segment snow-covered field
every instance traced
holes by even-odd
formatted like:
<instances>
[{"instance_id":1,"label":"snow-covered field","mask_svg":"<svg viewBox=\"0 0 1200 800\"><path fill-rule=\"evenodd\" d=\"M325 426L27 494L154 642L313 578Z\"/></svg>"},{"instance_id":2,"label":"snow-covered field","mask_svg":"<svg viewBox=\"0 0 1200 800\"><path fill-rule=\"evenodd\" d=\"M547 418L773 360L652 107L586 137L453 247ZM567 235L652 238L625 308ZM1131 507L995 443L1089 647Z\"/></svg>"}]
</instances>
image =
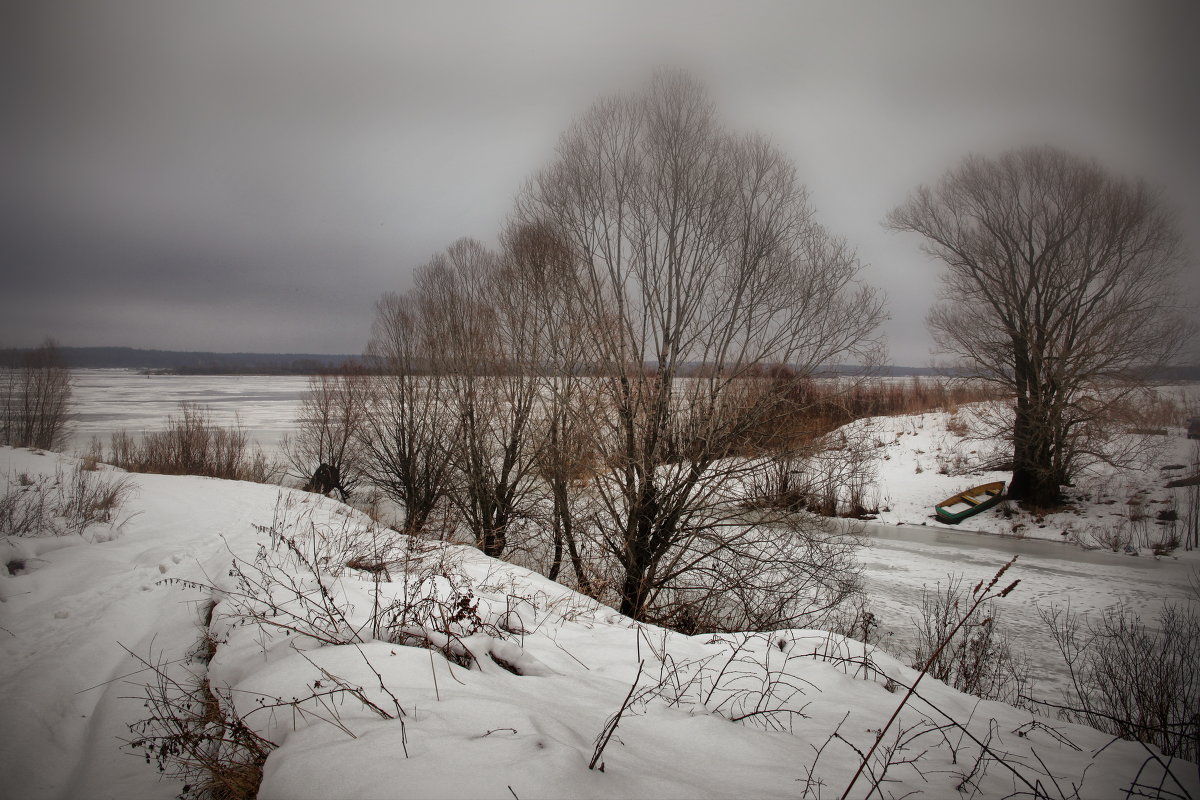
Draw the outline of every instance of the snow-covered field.
<instances>
[{"instance_id":1,"label":"snow-covered field","mask_svg":"<svg viewBox=\"0 0 1200 800\"><path fill-rule=\"evenodd\" d=\"M862 657L861 645L814 631L691 638L636 624L542 577L460 547L408 554L408 569L393 564L381 584L344 564L382 536L361 514L332 501L269 486L189 477L132 475L132 492L114 520L69 536L3 539L0 579L0 795L16 797L172 798L182 785L159 777L152 758L119 747L136 735L127 727L147 715L144 686L155 679L138 659L160 664L177 680L203 675L274 748L267 762L261 797L840 797L864 751L895 708L914 672L877 649L874 671L840 659ZM970 439L972 409L854 422L872 441L875 476L867 498L881 508L860 557L882 647L906 654L922 591L961 573L969 582L988 577L1016 552L1019 589L999 603L1003 622L1030 662L1038 696L1053 700L1065 685L1054 646L1033 608L1058 603L1086 613L1124 602L1149 621L1165 601L1195 602L1200 562L1193 551L1154 557L1147 545L1162 533L1156 512L1180 503L1165 481L1195 471L1200 452L1179 427L1155 438L1139 470L1098 469L1079 482L1069 511L1040 517L998 507L952 527L931 519L933 503L969 486L1009 475L972 469L989 458L988 443ZM896 746L882 796L1004 796L1029 791L1026 780L1048 786L1051 795L1104 798L1129 785L1147 752L1120 742L1097 754L1109 738L1043 717L969 698L928 679L883 743ZM79 374L74 452L120 428L154 430L185 400L209 406L218 425L239 422L269 452L294 425L306 378L144 376L100 369ZM321 583L341 608L355 644L326 644L283 630L263 615L288 613L247 599L230 567L238 559L243 577L273 563L320 594L316 579L272 544L269 528L310 541L314 531L358 545L325 546ZM439 626L388 628L385 608L408 587L410 608L449 610L466 649L449 655L411 644ZM0 487L72 474L71 457L0 449ZM1136 555L1084 548L1123 530L1143 537ZM629 696L631 703L600 757L605 771L587 769L598 737ZM197 657L204 621L216 597L210 634L218 644L210 665ZM1200 791L1194 766L1179 771L1188 794ZM981 763L975 736L994 750ZM868 774L850 796L867 794Z\"/></svg>"},{"instance_id":2,"label":"snow-covered field","mask_svg":"<svg viewBox=\"0 0 1200 800\"><path fill-rule=\"evenodd\" d=\"M862 419L848 426L871 440L875 448L875 494L869 498L879 506L878 520L890 524L917 524L1075 543L1088 547L1098 546L1097 535L1119 528L1146 533L1151 541L1157 540L1160 526L1154 524L1159 511L1178 506L1187 490L1166 490L1166 482L1196 472L1200 463L1200 440L1187 440L1183 417L1176 426L1161 429L1163 433L1138 438L1140 455L1131 469L1118 469L1101 463L1090 467L1074 486L1064 489L1069 505L1058 513L1035 515L1023 511L1014 504L998 506L953 526L935 519L933 505L969 487L1012 477L1008 472L980 469L978 465L1003 461L1008 454L999 442L972 437L982 426L977 419L978 408L966 405L952 413L937 411L922 414ZM1180 390L1200 409L1200 387L1192 385Z\"/></svg>"},{"instance_id":3,"label":"snow-covered field","mask_svg":"<svg viewBox=\"0 0 1200 800\"><path fill-rule=\"evenodd\" d=\"M433 546L405 552L382 573L351 569L345 563L378 548L382 536L365 517L333 501L269 486L192 477L133 475L135 492L112 522L95 526L83 536L9 540L6 561L20 568L0 571L0 710L0 761L6 797L167 798L180 792L179 782L159 780L153 761L119 751L120 740L135 738L127 727L147 715L142 684L155 682L137 658L160 665L178 681L194 672L227 699L253 731L273 744L259 797L840 797L865 751L896 708L915 671L877 651L874 670L860 666L861 646L817 631L687 637L633 622L533 573L486 558L470 548ZM1131 784L1148 759L1145 749L1083 728L972 698L927 678L885 738L871 765L876 777L889 759L882 796L1013 796L1040 785L1053 796L1112 797ZM0 448L0 476L11 482L73 466L67 457ZM218 600L208 628L217 646L208 666L197 654L210 599ZM627 708L591 771L597 741L625 703ZM1176 767L1183 792L1200 793L1195 767ZM268 574L278 577L270 598L249 588ZM1137 780L1157 786L1158 768L1150 764ZM414 646L422 639L446 646L454 661L436 649ZM850 796L866 796L870 774L860 778ZM295 553L281 544L280 535L295 537ZM319 577L303 564L320 563Z\"/></svg>"}]
</instances>

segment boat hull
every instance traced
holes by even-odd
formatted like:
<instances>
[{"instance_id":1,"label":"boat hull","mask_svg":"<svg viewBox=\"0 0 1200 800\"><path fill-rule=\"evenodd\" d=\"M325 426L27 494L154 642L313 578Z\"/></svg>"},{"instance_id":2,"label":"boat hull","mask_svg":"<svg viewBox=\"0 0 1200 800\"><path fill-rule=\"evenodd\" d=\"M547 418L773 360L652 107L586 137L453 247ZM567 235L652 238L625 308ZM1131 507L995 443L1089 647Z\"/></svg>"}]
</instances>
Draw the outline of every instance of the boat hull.
<instances>
[{"instance_id":1,"label":"boat hull","mask_svg":"<svg viewBox=\"0 0 1200 800\"><path fill-rule=\"evenodd\" d=\"M1005 485L1003 481L999 481L980 485L950 497L935 506L935 511L939 520L951 524L956 524L969 517L995 506L1003 497Z\"/></svg>"}]
</instances>

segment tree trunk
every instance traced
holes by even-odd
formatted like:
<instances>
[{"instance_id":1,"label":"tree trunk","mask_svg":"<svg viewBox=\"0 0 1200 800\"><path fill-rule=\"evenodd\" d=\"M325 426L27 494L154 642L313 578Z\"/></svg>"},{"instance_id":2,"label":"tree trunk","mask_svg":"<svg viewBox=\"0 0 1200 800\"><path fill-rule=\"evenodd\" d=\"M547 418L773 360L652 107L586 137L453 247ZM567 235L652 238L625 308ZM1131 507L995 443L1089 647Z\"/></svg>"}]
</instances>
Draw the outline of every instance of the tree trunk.
<instances>
[{"instance_id":1,"label":"tree trunk","mask_svg":"<svg viewBox=\"0 0 1200 800\"><path fill-rule=\"evenodd\" d=\"M644 621L647 590L647 577L651 568L650 544L652 540L658 513L657 493L653 482L646 481L637 494L636 507L630 509L631 528L628 532L623 561L624 575L620 612L636 620Z\"/></svg>"},{"instance_id":2,"label":"tree trunk","mask_svg":"<svg viewBox=\"0 0 1200 800\"><path fill-rule=\"evenodd\" d=\"M1009 498L1019 502L1025 509L1049 509L1061 503L1060 483L1054 462L1054 449L1047 437L1050 427L1050 421L1043 419L1031 403L1019 399L1014 422L1014 443L1013 474L1008 490Z\"/></svg>"}]
</instances>

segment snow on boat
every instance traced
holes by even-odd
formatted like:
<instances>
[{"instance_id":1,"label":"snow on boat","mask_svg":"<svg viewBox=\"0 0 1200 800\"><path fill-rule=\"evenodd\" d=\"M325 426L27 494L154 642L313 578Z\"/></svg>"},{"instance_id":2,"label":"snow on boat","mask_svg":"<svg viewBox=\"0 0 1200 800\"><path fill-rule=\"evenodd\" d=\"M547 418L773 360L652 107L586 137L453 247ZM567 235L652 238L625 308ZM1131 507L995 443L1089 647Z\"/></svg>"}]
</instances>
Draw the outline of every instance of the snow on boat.
<instances>
[{"instance_id":1,"label":"snow on boat","mask_svg":"<svg viewBox=\"0 0 1200 800\"><path fill-rule=\"evenodd\" d=\"M977 486L950 497L935 506L937 517L944 522L955 524L970 516L994 506L1002 497L1005 486L1003 480L984 484Z\"/></svg>"}]
</instances>

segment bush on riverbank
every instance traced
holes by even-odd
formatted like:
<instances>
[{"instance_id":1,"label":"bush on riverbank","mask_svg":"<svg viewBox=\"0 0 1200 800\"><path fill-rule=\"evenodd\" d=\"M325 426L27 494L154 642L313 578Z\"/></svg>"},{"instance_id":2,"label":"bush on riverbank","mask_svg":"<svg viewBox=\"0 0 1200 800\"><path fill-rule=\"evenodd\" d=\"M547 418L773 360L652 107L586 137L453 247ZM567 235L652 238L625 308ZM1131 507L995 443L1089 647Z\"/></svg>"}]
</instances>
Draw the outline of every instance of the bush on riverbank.
<instances>
[{"instance_id":1,"label":"bush on riverbank","mask_svg":"<svg viewBox=\"0 0 1200 800\"><path fill-rule=\"evenodd\" d=\"M106 462L130 471L177 475L197 475L217 478L269 483L277 476L278 469L260 450L252 449L247 434L240 426L222 427L215 425L207 408L183 401L179 416L168 417L166 430L145 433L139 440L123 430L113 434Z\"/></svg>"}]
</instances>

